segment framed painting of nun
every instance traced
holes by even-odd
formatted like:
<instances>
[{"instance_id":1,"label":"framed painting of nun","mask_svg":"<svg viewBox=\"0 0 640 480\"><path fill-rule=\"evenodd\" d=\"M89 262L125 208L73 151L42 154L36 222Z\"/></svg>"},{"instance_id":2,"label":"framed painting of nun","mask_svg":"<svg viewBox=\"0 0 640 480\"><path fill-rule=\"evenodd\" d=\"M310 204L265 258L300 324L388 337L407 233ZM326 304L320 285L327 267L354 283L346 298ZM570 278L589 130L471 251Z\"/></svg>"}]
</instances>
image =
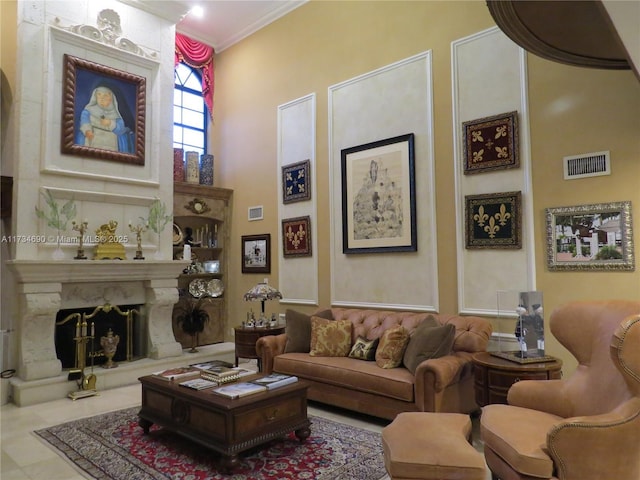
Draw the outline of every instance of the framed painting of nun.
<instances>
[{"instance_id":1,"label":"framed painting of nun","mask_svg":"<svg viewBox=\"0 0 640 480\"><path fill-rule=\"evenodd\" d=\"M138 165L145 165L145 150L146 78L66 54L64 54L62 122L61 129L62 153Z\"/></svg>"}]
</instances>

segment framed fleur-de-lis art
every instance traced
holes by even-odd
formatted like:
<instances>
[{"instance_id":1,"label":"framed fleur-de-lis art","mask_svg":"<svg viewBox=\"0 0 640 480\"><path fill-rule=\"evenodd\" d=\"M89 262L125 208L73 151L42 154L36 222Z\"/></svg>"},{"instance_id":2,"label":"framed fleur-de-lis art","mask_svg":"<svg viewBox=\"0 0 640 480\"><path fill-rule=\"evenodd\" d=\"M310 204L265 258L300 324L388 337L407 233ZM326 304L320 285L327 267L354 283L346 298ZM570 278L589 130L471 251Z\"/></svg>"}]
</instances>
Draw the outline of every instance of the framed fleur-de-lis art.
<instances>
[{"instance_id":1,"label":"framed fleur-de-lis art","mask_svg":"<svg viewBox=\"0 0 640 480\"><path fill-rule=\"evenodd\" d=\"M307 200L311 199L310 166L310 160L303 161L288 165L282 167L282 177L283 199L284 204Z\"/></svg>"},{"instance_id":2,"label":"framed fleur-de-lis art","mask_svg":"<svg viewBox=\"0 0 640 480\"><path fill-rule=\"evenodd\" d=\"M465 122L463 124L464 152L464 175L503 169L519 167L518 115L516 111L506 113Z\"/></svg>"},{"instance_id":3,"label":"framed fleur-de-lis art","mask_svg":"<svg viewBox=\"0 0 640 480\"><path fill-rule=\"evenodd\" d=\"M310 216L299 217L282 220L283 257L299 257L312 255L311 233Z\"/></svg>"},{"instance_id":4,"label":"framed fleur-de-lis art","mask_svg":"<svg viewBox=\"0 0 640 480\"><path fill-rule=\"evenodd\" d=\"M466 249L518 249L522 248L521 231L521 191L465 196L465 227Z\"/></svg>"}]
</instances>

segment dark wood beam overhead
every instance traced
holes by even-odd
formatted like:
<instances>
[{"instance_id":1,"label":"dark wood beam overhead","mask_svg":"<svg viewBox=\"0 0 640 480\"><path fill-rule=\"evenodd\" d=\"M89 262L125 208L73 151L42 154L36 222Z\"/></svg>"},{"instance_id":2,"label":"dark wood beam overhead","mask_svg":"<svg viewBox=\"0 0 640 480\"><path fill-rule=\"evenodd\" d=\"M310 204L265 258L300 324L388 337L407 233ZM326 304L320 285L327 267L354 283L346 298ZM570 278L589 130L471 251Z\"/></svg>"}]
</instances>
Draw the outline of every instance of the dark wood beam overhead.
<instances>
[{"instance_id":1,"label":"dark wood beam overhead","mask_svg":"<svg viewBox=\"0 0 640 480\"><path fill-rule=\"evenodd\" d=\"M631 69L627 53L601 1L569 1L487 0L487 6L496 23L503 32L517 44L526 50L545 59L576 66L607 69Z\"/></svg>"}]
</instances>

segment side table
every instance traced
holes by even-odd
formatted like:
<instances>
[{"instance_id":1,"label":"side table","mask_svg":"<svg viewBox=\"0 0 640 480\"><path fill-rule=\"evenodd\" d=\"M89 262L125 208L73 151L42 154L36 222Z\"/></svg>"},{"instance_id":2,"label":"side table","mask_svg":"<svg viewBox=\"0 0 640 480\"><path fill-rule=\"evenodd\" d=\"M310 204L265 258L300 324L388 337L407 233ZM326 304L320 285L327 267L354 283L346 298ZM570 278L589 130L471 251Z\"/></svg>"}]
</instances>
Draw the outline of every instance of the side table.
<instances>
[{"instance_id":1,"label":"side table","mask_svg":"<svg viewBox=\"0 0 640 480\"><path fill-rule=\"evenodd\" d=\"M480 406L497 403L506 404L508 390L513 384L521 380L537 380L560 379L562 375L562 361L556 358L551 361L522 364L494 356L487 352L474 354L473 359L475 380L474 384L476 403Z\"/></svg>"},{"instance_id":2,"label":"side table","mask_svg":"<svg viewBox=\"0 0 640 480\"><path fill-rule=\"evenodd\" d=\"M257 359L258 367L259 371L262 371L262 367L261 360L258 356L256 350L256 342L261 337L269 335L278 335L285 332L285 327L276 327L272 328L264 327L241 327L235 327L235 365L238 366L238 358Z\"/></svg>"}]
</instances>

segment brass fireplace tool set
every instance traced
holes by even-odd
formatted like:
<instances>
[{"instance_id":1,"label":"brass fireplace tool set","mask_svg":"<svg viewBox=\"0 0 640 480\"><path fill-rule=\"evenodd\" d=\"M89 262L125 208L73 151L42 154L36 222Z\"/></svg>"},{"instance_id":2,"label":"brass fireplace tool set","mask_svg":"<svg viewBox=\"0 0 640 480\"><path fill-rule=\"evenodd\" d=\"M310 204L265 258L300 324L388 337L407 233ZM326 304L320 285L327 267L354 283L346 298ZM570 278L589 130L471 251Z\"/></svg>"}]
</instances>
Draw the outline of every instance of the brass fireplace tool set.
<instances>
[{"instance_id":1,"label":"brass fireplace tool set","mask_svg":"<svg viewBox=\"0 0 640 480\"><path fill-rule=\"evenodd\" d=\"M88 322L84 313L73 313L68 316L57 324L62 325L72 320L76 320L74 337L73 339L76 345L75 354L75 368L69 371L69 380L76 380L79 390L74 392L70 392L68 396L74 400L91 396L98 394L96 387L96 377L93 372L93 355L91 355L91 374L85 375L87 351L87 346L90 340L92 343L91 350L93 353L93 341L95 337L95 323L91 321L90 330L88 332Z\"/></svg>"},{"instance_id":2,"label":"brass fireplace tool set","mask_svg":"<svg viewBox=\"0 0 640 480\"><path fill-rule=\"evenodd\" d=\"M139 312L133 309L123 311L117 306L107 304L97 307L89 314L76 312L69 315L56 324L62 325L75 319L74 341L76 346L75 353L75 367L69 371L69 380L76 380L79 390L68 394L69 398L74 400L99 394L96 386L97 376L93 373L95 357L104 356L108 360L101 366L106 369L118 367L113 361L120 339L119 335L115 335L110 327L107 334L99 338L102 351L95 352L95 322L91 320L100 312L109 313L113 308L119 315L127 317L127 332L131 330L132 315ZM86 374L87 362L87 348L90 341L91 347L88 355L91 360L91 373ZM131 347L131 334L128 335L127 356L129 360Z\"/></svg>"}]
</instances>

